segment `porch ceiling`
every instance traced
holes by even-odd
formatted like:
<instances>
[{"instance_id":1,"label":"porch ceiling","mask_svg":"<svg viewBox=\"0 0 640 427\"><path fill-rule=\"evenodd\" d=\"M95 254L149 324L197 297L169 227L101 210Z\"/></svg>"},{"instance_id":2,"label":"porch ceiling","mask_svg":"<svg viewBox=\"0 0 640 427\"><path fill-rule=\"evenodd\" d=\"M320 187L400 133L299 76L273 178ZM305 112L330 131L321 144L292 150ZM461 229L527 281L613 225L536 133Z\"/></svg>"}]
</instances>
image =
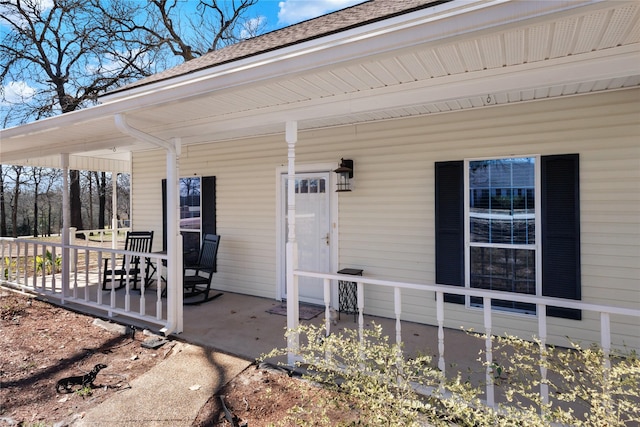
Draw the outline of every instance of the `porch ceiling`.
<instances>
[{"instance_id":1,"label":"porch ceiling","mask_svg":"<svg viewBox=\"0 0 640 427\"><path fill-rule=\"evenodd\" d=\"M511 2L477 1L478 9L453 16L413 14L402 21L331 41L331 46L301 46L274 59L257 57L226 70L212 69L183 81L146 88L128 97L109 100L100 106L17 128L3 130L1 135L0 163L63 152L112 157L124 151L147 150L149 145L124 136L116 130L113 115L123 112L132 126L162 139L180 137L185 145L284 132L284 122L297 119L299 129L304 130L483 107L640 86L640 3L635 1ZM182 94L171 99L161 97L162 91L173 90ZM472 21L481 22L483 28L463 28ZM546 9L534 9L532 3L542 4Z\"/></svg>"}]
</instances>

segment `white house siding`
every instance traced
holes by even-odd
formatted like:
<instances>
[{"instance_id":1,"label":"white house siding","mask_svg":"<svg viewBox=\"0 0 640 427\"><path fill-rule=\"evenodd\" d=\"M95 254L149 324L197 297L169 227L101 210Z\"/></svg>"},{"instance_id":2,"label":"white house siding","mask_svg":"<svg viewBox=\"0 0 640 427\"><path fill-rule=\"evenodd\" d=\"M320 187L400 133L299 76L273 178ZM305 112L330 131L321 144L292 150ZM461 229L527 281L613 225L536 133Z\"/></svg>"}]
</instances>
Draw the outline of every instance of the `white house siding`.
<instances>
[{"instance_id":1,"label":"white house siding","mask_svg":"<svg viewBox=\"0 0 640 427\"><path fill-rule=\"evenodd\" d=\"M354 192L339 194L339 267L363 268L367 276L419 283L434 283L434 162L467 158L537 154L542 155L580 153L582 299L587 302L635 308L640 306L640 89L602 94L588 95L341 127L300 133L296 151L298 163L337 162L341 157L354 159L355 165ZM181 158L181 175L215 175L217 179L217 228L222 237L217 284L223 289L274 298L276 294L276 190L275 169L287 162L284 134L262 138L189 146ZM133 156L133 220L136 228L153 228L160 234L160 182L164 174L164 154L144 153ZM550 318L551 343L566 344L565 335L580 341L599 341L600 321L596 314L584 312L582 322ZM403 296L403 319L435 324L435 303L433 293L405 292ZM495 314L493 331L516 333L526 337L536 333L536 322L530 316ZM612 318L615 344L640 348L640 321ZM465 326L482 330L481 312L447 303L446 324L452 327ZM391 293L372 289L366 291L366 306L369 313L393 317Z\"/></svg>"}]
</instances>

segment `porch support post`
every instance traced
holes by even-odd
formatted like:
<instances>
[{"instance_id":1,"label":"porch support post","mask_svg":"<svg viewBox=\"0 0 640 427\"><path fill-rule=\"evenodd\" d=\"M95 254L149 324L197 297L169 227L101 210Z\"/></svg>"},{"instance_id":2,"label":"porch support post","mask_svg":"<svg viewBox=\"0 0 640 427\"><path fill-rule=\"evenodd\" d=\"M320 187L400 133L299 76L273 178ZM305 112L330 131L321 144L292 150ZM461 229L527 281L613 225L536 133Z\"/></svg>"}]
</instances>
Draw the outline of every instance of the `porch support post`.
<instances>
[{"instance_id":1,"label":"porch support post","mask_svg":"<svg viewBox=\"0 0 640 427\"><path fill-rule=\"evenodd\" d=\"M287 198L287 217L288 237L286 245L286 278L287 300L287 322L288 336L287 340L288 358L288 363L292 366L295 362L299 347L299 334L297 330L299 323L299 306L298 279L293 273L298 265L298 252L295 229L295 147L297 140L297 121L288 121L286 124L286 140L288 147L288 175Z\"/></svg>"},{"instance_id":2,"label":"porch support post","mask_svg":"<svg viewBox=\"0 0 640 427\"><path fill-rule=\"evenodd\" d=\"M117 183L118 173L114 171L111 172L112 182L112 220L111 218L112 226L112 249L116 249L117 247L118 222L117 221L117 204L118 200L117 195Z\"/></svg>"},{"instance_id":3,"label":"porch support post","mask_svg":"<svg viewBox=\"0 0 640 427\"><path fill-rule=\"evenodd\" d=\"M181 140L173 137L172 142L174 149L167 151L166 159L167 175L167 255L168 259L167 266L167 318L169 325L175 325L175 332L183 332L183 257L183 243L179 228L180 210L179 197L179 158L181 151ZM173 331L162 331L168 333Z\"/></svg>"},{"instance_id":4,"label":"porch support post","mask_svg":"<svg viewBox=\"0 0 640 427\"><path fill-rule=\"evenodd\" d=\"M61 153L61 161L63 181L62 192L62 215L63 223L61 236L62 248L62 272L61 283L62 289L61 304L65 304L65 299L68 293L69 288L70 268L70 252L69 248L70 240L70 210L69 175L69 154L65 153Z\"/></svg>"},{"instance_id":5,"label":"porch support post","mask_svg":"<svg viewBox=\"0 0 640 427\"><path fill-rule=\"evenodd\" d=\"M183 288L182 259L183 247L178 225L179 217L179 169L178 165L181 152L181 140L177 138L167 141L144 132L129 125L124 114L116 114L114 118L116 126L122 133L141 141L147 142L159 148L166 150L167 188L167 326L161 329L162 334L179 333L183 332Z\"/></svg>"}]
</instances>

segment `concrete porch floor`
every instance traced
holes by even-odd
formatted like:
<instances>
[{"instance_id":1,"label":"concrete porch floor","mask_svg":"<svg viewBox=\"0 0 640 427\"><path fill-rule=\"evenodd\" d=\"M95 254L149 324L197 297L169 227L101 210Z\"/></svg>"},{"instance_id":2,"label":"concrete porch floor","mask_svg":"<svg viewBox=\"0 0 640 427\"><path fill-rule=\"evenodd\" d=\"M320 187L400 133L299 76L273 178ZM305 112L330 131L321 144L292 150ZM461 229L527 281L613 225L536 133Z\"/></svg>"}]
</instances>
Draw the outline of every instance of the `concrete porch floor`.
<instances>
[{"instance_id":1,"label":"concrete porch floor","mask_svg":"<svg viewBox=\"0 0 640 427\"><path fill-rule=\"evenodd\" d=\"M212 348L251 360L276 348L285 348L286 316L268 313L267 310L286 303L270 299L225 292L222 296L212 301L200 305L184 307L184 333L174 335L177 339ZM477 361L479 350L485 346L484 341L473 337L460 330L445 329L445 360L449 376L460 370L466 372L470 369L474 372L483 374L482 364ZM431 355L436 365L438 352L437 327L411 322L402 321L402 335L405 356L410 357L414 355ZM365 327L371 326L373 322L382 326L384 335L388 336L390 344L395 342L395 319L391 319L373 316L364 316ZM358 324L354 320L354 316L342 313L336 325L331 326L332 331L341 331L345 329L358 329ZM324 312L309 321L301 320L301 324L309 323L324 326Z\"/></svg>"}]
</instances>

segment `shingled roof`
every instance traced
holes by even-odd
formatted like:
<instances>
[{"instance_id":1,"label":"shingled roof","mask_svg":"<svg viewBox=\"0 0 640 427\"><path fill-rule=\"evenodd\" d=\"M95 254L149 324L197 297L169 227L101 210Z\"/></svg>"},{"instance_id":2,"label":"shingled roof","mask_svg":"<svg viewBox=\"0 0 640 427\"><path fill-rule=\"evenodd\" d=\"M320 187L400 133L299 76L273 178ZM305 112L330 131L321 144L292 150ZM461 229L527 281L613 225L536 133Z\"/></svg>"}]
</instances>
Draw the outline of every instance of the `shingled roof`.
<instances>
[{"instance_id":1,"label":"shingled roof","mask_svg":"<svg viewBox=\"0 0 640 427\"><path fill-rule=\"evenodd\" d=\"M453 0L371 0L363 3L258 36L219 49L187 62L124 86L109 93L116 93L185 75L235 61L347 30L440 4L448 2Z\"/></svg>"}]
</instances>

